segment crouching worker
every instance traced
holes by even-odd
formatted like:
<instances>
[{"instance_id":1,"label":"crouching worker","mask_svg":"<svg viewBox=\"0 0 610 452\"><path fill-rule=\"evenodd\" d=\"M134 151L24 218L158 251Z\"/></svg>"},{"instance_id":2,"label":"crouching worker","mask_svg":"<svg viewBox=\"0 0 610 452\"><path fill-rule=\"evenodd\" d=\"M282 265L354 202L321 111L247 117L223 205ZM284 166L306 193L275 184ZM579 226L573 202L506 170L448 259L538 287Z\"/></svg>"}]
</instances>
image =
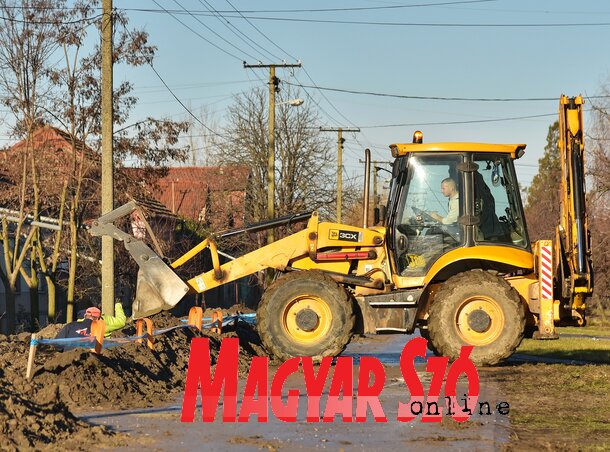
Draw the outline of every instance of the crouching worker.
<instances>
[{"instance_id":1,"label":"crouching worker","mask_svg":"<svg viewBox=\"0 0 610 452\"><path fill-rule=\"evenodd\" d=\"M93 321L101 318L105 323L105 337L109 337L112 332L122 329L126 323L126 317L121 302L115 303L115 315L111 316L106 314L102 315L100 309L93 307L88 308L84 311L79 312L79 320L67 323L57 334L55 338L66 338L88 336L91 334L91 326Z\"/></svg>"}]
</instances>

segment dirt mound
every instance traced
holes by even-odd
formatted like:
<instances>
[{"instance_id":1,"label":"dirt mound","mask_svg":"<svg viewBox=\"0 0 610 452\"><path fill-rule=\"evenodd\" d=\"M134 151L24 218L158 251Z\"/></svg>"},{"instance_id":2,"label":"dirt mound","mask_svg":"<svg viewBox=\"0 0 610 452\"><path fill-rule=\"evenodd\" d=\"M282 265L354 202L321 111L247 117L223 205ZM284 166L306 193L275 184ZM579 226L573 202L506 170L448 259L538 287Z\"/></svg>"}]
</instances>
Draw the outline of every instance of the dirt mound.
<instances>
[{"instance_id":1,"label":"dirt mound","mask_svg":"<svg viewBox=\"0 0 610 452\"><path fill-rule=\"evenodd\" d=\"M227 308L222 309L214 308L208 308L203 312L204 317L210 317L212 313L216 311L221 310L224 316L234 315L240 313L244 314L245 313L255 313L255 311L241 304L237 304Z\"/></svg>"},{"instance_id":2,"label":"dirt mound","mask_svg":"<svg viewBox=\"0 0 610 452\"><path fill-rule=\"evenodd\" d=\"M130 343L106 350L99 356L85 349L79 348L61 353L52 347L40 345L37 354L32 381L24 379L29 345L29 335L14 336L0 342L0 365L20 393L39 403L48 403L54 400L61 400L71 409L81 411L104 409L123 409L155 406L175 400L176 396L183 390L190 351L190 342L193 337L210 337L212 362L215 363L222 337L240 337L239 373L246 377L252 355L263 354L258 337L250 325L240 322L236 325L225 327L222 335L182 328L154 337L154 351L142 344ZM133 326L124 330L125 335L135 333Z\"/></svg>"},{"instance_id":3,"label":"dirt mound","mask_svg":"<svg viewBox=\"0 0 610 452\"><path fill-rule=\"evenodd\" d=\"M55 447L59 449L82 450L88 449L92 446L101 444L118 446L125 443L123 435L116 434L102 426L93 426L75 417L63 403L55 401L44 404L37 404L18 392L6 379L0 376L0 450L14 451L32 448L39 449L43 447L46 449Z\"/></svg>"},{"instance_id":4,"label":"dirt mound","mask_svg":"<svg viewBox=\"0 0 610 452\"><path fill-rule=\"evenodd\" d=\"M81 348L60 352L53 346L38 345L32 381L27 381L25 377L31 334L25 333L8 337L0 335L0 450L20 450L24 448L53 448L82 450L94 444L113 445L122 444L124 436L79 420L71 413L103 409L110 410L149 407L175 401L183 390L188 364L191 340L195 337L206 337L210 339L212 363L216 361L222 337L236 337L240 339L239 373L242 378L247 375L252 355L263 354L258 336L252 326L239 321L236 325L225 327L222 335L197 331L191 328L180 328L155 337L153 351L143 344L130 343L104 350L101 356ZM183 324L169 313L162 313L153 318L155 330ZM50 325L39 333L39 337L53 338L63 325ZM115 336L135 335L135 326L131 324Z\"/></svg>"},{"instance_id":5,"label":"dirt mound","mask_svg":"<svg viewBox=\"0 0 610 452\"><path fill-rule=\"evenodd\" d=\"M65 324L57 323L53 323L49 324L38 332L37 335L40 338L47 338L51 339L56 337L57 333L62 329Z\"/></svg>"}]
</instances>

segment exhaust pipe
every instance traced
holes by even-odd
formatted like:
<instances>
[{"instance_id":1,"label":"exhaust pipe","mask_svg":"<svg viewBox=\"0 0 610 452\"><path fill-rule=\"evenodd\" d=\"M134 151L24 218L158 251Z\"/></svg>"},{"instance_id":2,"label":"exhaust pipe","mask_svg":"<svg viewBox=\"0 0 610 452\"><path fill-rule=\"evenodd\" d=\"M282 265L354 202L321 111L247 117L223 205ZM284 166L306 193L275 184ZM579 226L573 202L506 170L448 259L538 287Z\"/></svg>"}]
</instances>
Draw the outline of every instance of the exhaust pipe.
<instances>
[{"instance_id":1,"label":"exhaust pipe","mask_svg":"<svg viewBox=\"0 0 610 452\"><path fill-rule=\"evenodd\" d=\"M365 151L365 174L364 181L363 220L363 228L368 228L369 197L370 185L370 172L371 154L370 149L366 148Z\"/></svg>"}]
</instances>

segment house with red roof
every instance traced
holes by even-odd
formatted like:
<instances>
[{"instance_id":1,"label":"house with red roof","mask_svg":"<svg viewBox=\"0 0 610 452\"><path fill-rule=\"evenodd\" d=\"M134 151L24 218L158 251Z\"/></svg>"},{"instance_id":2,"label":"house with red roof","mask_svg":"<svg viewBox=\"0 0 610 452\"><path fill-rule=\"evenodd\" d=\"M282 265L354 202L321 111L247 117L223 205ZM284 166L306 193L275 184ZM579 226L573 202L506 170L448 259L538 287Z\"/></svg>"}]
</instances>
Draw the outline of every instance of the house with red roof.
<instances>
[{"instance_id":1,"label":"house with red roof","mask_svg":"<svg viewBox=\"0 0 610 452\"><path fill-rule=\"evenodd\" d=\"M180 217L189 219L206 226L211 232L219 232L223 230L244 226L246 194L251 170L245 166L234 166L206 167L171 167L149 187L151 194L169 210Z\"/></svg>"},{"instance_id":2,"label":"house with red roof","mask_svg":"<svg viewBox=\"0 0 610 452\"><path fill-rule=\"evenodd\" d=\"M24 210L27 215L32 213L34 196L32 178L35 174L37 179L40 198L39 210L42 216L57 220L60 212L60 197L65 182L73 191L76 181L77 168L82 168L82 180L78 214L81 220L92 220L100 215L101 156L84 142L55 127L45 125L34 131L29 142L24 139L5 149L0 151L0 214L6 217L16 217L15 213L20 207L21 198L25 199ZM118 168L115 172L115 203L116 207L130 200L137 200L153 229L157 231L162 240L170 239L174 232L177 217L161 203L147 193L140 182L132 178L128 172ZM29 287L20 276L17 283L16 305L18 320L28 320L30 308ZM96 254L95 239L78 248L80 266L88 268L99 264L99 258ZM82 290L82 303L99 302L95 288L97 280L77 281ZM121 271L117 275L117 296L123 293L127 300L130 296L126 280L135 280L135 275L127 274L128 267L120 264ZM40 324L45 324L47 313L47 290L44 277L39 275ZM58 285L57 313L63 321L65 317L66 297ZM61 247L65 256L69 247L67 219L67 206L64 210L64 229ZM41 229L42 242L49 240L48 247L52 248L54 241L52 231ZM65 259L59 263L59 277L65 280L69 262ZM0 314L5 311L5 286L0 282ZM25 158L26 195L22 197L21 192ZM128 230L133 229L133 219L125 219L123 226ZM32 169L32 154L36 169L34 175ZM9 222L9 227L14 235L14 224ZM29 262L25 261L24 267L29 271ZM0 257L0 265L4 265L4 259ZM83 229L86 241L90 239ZM81 271L76 278L84 277ZM166 248L172 248L168 241ZM92 294L87 300L87 292ZM23 230L30 229L26 224Z\"/></svg>"}]
</instances>

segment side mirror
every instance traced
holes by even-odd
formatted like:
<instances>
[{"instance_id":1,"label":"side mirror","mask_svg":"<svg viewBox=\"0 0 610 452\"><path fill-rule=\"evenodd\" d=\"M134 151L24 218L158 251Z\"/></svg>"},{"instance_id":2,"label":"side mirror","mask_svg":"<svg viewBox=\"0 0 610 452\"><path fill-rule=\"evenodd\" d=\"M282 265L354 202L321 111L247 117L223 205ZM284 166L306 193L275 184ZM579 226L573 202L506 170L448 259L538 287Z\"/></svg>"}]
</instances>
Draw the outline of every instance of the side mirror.
<instances>
[{"instance_id":1,"label":"side mirror","mask_svg":"<svg viewBox=\"0 0 610 452\"><path fill-rule=\"evenodd\" d=\"M385 206L381 206L374 209L374 225L385 224L385 222L387 210Z\"/></svg>"}]
</instances>

